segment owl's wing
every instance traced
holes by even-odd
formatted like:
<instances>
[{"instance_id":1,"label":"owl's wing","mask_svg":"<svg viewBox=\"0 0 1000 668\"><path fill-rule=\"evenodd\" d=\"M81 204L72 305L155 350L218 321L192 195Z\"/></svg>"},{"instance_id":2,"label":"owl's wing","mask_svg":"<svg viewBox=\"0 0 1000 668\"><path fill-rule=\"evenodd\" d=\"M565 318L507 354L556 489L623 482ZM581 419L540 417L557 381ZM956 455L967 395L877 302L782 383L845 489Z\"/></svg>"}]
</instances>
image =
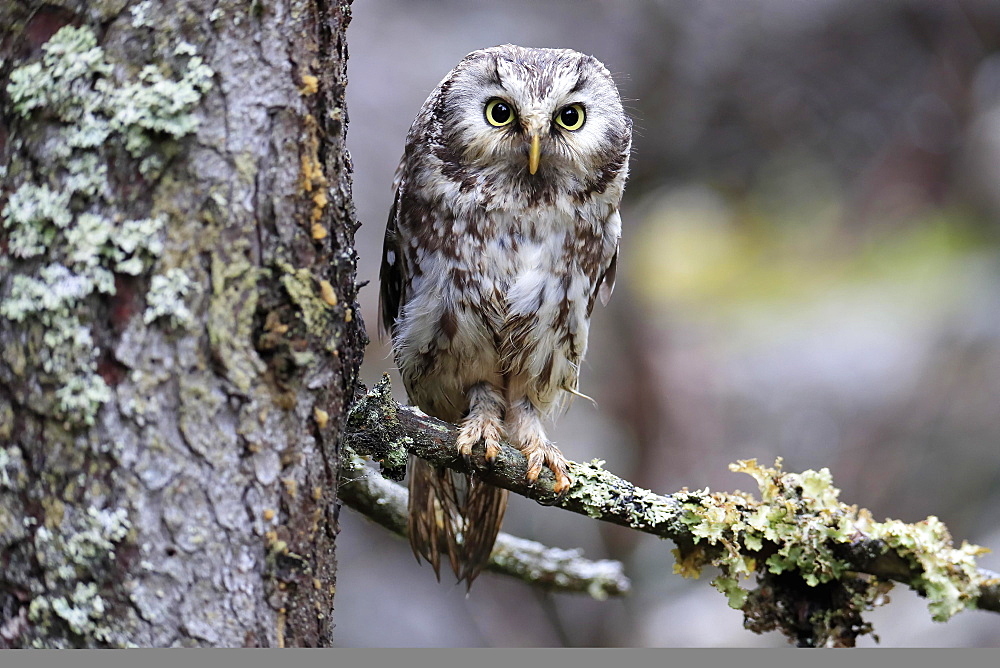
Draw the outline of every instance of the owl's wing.
<instances>
[{"instance_id":1,"label":"owl's wing","mask_svg":"<svg viewBox=\"0 0 1000 668\"><path fill-rule=\"evenodd\" d=\"M609 301L615 285L617 270L621 224L619 211L615 210L608 220L609 231L612 235L605 243L605 260L602 271L594 287L594 291L591 301L592 305L594 296L600 299L602 305L606 306Z\"/></svg>"},{"instance_id":2,"label":"owl's wing","mask_svg":"<svg viewBox=\"0 0 1000 668\"><path fill-rule=\"evenodd\" d=\"M408 533L412 549L418 560L422 557L431 563L436 576L440 579L440 565L443 550L457 578L471 584L489 557L503 514L507 492L472 480L462 484L465 477L442 468L437 468L411 454L408 459L409 489ZM380 313L379 330L380 336L390 335L406 301L406 266L399 231L399 209L405 185L399 168L394 181L394 196L385 231L380 272ZM467 526L466 518L472 510L475 517L497 517L497 522Z\"/></svg>"},{"instance_id":3,"label":"owl's wing","mask_svg":"<svg viewBox=\"0 0 1000 668\"><path fill-rule=\"evenodd\" d=\"M380 283L379 306L380 315L379 328L380 338L391 334L405 299L404 290L405 286L404 261L399 236L397 218L401 190L397 188L389 214L384 237L381 263L379 277Z\"/></svg>"},{"instance_id":4,"label":"owl's wing","mask_svg":"<svg viewBox=\"0 0 1000 668\"><path fill-rule=\"evenodd\" d=\"M618 247L616 243L614 252L609 263L601 276L598 280L596 288L597 295L600 300L602 305L606 306L609 301L615 285L618 259Z\"/></svg>"}]
</instances>

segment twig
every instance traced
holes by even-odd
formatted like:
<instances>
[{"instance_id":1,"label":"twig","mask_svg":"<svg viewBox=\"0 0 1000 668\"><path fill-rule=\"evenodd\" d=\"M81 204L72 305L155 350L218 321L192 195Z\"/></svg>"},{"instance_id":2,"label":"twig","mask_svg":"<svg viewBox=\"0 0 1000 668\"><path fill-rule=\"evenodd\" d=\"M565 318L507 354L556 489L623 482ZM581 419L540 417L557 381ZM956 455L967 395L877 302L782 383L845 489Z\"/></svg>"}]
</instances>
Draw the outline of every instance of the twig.
<instances>
[{"instance_id":1,"label":"twig","mask_svg":"<svg viewBox=\"0 0 1000 668\"><path fill-rule=\"evenodd\" d=\"M547 590L563 592L586 593L599 600L628 594L631 586L620 562L611 560L594 561L583 558L580 550L566 550L547 546L500 532L487 569L493 572L512 576ZM401 486L383 478L351 450L350 446L345 446L341 455L340 484L339 496L345 504L399 536L405 537L407 529L407 490Z\"/></svg>"},{"instance_id":2,"label":"twig","mask_svg":"<svg viewBox=\"0 0 1000 668\"><path fill-rule=\"evenodd\" d=\"M792 473L757 466L752 460L730 467L756 477L762 497L759 501L748 495L683 490L669 496L643 490L603 469L602 462L568 464L574 483L561 499L552 490L554 479L546 469L532 488L525 483L526 460L517 450L505 443L496 464L487 465L482 447L474 448L469 464L459 457L455 445L456 427L393 401L387 376L353 406L344 442L358 452L370 455L390 471L404 468L408 452L433 464L476 475L490 483L546 504L673 540L678 546L676 572L696 576L703 565L718 565L723 574L712 582L729 596L731 606L744 609L750 627L779 628L804 643L852 644L853 636L871 630L860 621L860 612L877 604L886 587L878 580L902 582L928 598L934 618L941 621L970 606L1000 613L1000 575L977 567L974 559L983 549L964 544L955 549L944 525L932 517L920 523L875 522L868 512L839 502L827 470ZM789 607L786 590L790 581L807 585L795 595L813 605L815 592L840 583L846 594L827 596L822 624L814 620L809 630L786 628L787 620L775 620L775 609ZM762 586L752 592L742 587L738 581L757 571ZM852 608L850 619L830 615L831 606ZM828 628L846 623L852 630Z\"/></svg>"}]
</instances>

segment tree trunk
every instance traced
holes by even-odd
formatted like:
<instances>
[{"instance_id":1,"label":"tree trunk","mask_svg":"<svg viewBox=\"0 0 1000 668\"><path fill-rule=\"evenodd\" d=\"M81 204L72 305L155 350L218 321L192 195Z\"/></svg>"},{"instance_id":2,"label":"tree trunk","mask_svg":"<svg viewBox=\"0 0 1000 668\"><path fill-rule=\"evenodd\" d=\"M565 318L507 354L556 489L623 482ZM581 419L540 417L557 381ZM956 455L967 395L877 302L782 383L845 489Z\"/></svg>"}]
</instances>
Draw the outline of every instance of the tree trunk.
<instances>
[{"instance_id":1,"label":"tree trunk","mask_svg":"<svg viewBox=\"0 0 1000 668\"><path fill-rule=\"evenodd\" d=\"M344 146L348 5L344 0L63 2L0 4L0 183L0 646L314 646L331 644L336 565L338 441L367 339L357 308L349 157Z\"/></svg>"}]
</instances>

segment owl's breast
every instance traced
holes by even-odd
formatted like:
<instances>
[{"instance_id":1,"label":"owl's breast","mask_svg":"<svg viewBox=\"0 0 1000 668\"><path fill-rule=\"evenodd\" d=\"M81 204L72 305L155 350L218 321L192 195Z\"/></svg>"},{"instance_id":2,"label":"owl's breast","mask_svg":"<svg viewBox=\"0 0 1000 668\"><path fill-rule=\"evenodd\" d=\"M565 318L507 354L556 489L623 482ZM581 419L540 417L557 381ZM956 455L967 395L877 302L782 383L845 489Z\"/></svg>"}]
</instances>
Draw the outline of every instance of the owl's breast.
<instances>
[{"instance_id":1,"label":"owl's breast","mask_svg":"<svg viewBox=\"0 0 1000 668\"><path fill-rule=\"evenodd\" d=\"M541 211L529 216L497 213L491 216L452 219L428 245L416 233L412 238L409 296L396 330L397 361L408 386L422 386L414 391L434 394L425 401L460 400L468 386L485 380L501 386L511 377L524 377L539 405L551 404L561 388L575 389L579 363L586 351L590 304L596 278L585 260L603 242L597 229L573 216Z\"/></svg>"}]
</instances>

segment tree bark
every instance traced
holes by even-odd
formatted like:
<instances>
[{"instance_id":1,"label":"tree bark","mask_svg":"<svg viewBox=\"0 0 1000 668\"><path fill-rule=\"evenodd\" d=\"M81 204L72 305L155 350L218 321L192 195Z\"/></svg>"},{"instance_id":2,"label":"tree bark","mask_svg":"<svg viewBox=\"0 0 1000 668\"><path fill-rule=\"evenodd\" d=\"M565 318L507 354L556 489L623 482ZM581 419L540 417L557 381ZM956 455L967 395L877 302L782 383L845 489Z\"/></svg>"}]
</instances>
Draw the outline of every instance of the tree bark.
<instances>
[{"instance_id":1,"label":"tree bark","mask_svg":"<svg viewBox=\"0 0 1000 668\"><path fill-rule=\"evenodd\" d=\"M356 303L356 262L349 157L345 148L346 29L351 11L345 0L276 0L272 2L67 0L0 5L0 212L0 646L320 646L332 643L336 563L338 444L366 339Z\"/></svg>"}]
</instances>

